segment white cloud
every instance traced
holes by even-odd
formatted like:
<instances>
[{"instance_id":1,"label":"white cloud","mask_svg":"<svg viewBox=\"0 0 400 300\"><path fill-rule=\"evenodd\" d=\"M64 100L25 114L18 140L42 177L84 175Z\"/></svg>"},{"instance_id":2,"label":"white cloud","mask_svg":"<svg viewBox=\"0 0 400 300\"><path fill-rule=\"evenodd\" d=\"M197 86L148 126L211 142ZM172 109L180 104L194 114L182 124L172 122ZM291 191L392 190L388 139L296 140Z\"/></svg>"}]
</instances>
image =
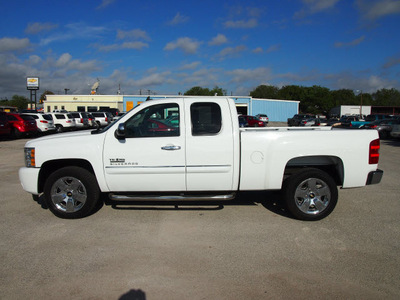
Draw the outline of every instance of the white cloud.
<instances>
[{"instance_id":1,"label":"white cloud","mask_svg":"<svg viewBox=\"0 0 400 300\"><path fill-rule=\"evenodd\" d=\"M216 46L224 44L228 42L228 40L225 35L221 34L219 34L213 38L212 39L208 44L211 46Z\"/></svg>"},{"instance_id":2,"label":"white cloud","mask_svg":"<svg viewBox=\"0 0 400 300\"><path fill-rule=\"evenodd\" d=\"M193 62L188 64L186 64L181 67L180 66L180 70L190 70L195 69L202 63L198 61Z\"/></svg>"},{"instance_id":3,"label":"white cloud","mask_svg":"<svg viewBox=\"0 0 400 300\"><path fill-rule=\"evenodd\" d=\"M128 49L138 50L142 50L144 48L148 48L149 46L148 44L140 41L135 41L137 42L125 42L121 44L115 44L107 45L95 46L100 50L98 51L107 52L116 51Z\"/></svg>"},{"instance_id":4,"label":"white cloud","mask_svg":"<svg viewBox=\"0 0 400 300\"><path fill-rule=\"evenodd\" d=\"M373 20L390 15L400 14L400 1L396 0L378 0L380 1L372 0L356 0L356 4L361 13L364 18L368 19Z\"/></svg>"},{"instance_id":5,"label":"white cloud","mask_svg":"<svg viewBox=\"0 0 400 300\"><path fill-rule=\"evenodd\" d=\"M57 61L56 64L57 67L61 67L65 66L71 61L72 57L69 53L64 53L64 55L63 53Z\"/></svg>"},{"instance_id":6,"label":"white cloud","mask_svg":"<svg viewBox=\"0 0 400 300\"><path fill-rule=\"evenodd\" d=\"M105 8L114 2L116 1L114 0L102 0L102 3L95 9L101 9Z\"/></svg>"},{"instance_id":7,"label":"white cloud","mask_svg":"<svg viewBox=\"0 0 400 300\"><path fill-rule=\"evenodd\" d=\"M365 36L362 36L358 38L346 43L342 42L337 42L333 45L338 48L345 47L351 47L356 46L363 42L365 38Z\"/></svg>"},{"instance_id":8,"label":"white cloud","mask_svg":"<svg viewBox=\"0 0 400 300\"><path fill-rule=\"evenodd\" d=\"M262 47L258 47L254 49L251 51L254 53L263 53L264 52Z\"/></svg>"},{"instance_id":9,"label":"white cloud","mask_svg":"<svg viewBox=\"0 0 400 300\"><path fill-rule=\"evenodd\" d=\"M254 28L258 26L258 22L257 19L253 18L248 20L229 21L224 22L224 24L223 24L225 28L244 29Z\"/></svg>"},{"instance_id":10,"label":"white cloud","mask_svg":"<svg viewBox=\"0 0 400 300\"><path fill-rule=\"evenodd\" d=\"M22 51L26 51L31 46L30 41L28 38L24 38L20 39L16 38L9 38L5 37L0 39L0 53L3 52Z\"/></svg>"},{"instance_id":11,"label":"white cloud","mask_svg":"<svg viewBox=\"0 0 400 300\"><path fill-rule=\"evenodd\" d=\"M274 44L276 45L272 45L265 51L268 53L279 51L281 49L281 45L279 44Z\"/></svg>"},{"instance_id":12,"label":"white cloud","mask_svg":"<svg viewBox=\"0 0 400 300\"><path fill-rule=\"evenodd\" d=\"M197 40L186 37L182 37L184 38L180 38L173 42L168 43L164 48L164 50L170 51L178 49L181 49L184 53L189 54L195 54L201 44L201 42L197 41Z\"/></svg>"},{"instance_id":13,"label":"white cloud","mask_svg":"<svg viewBox=\"0 0 400 300\"><path fill-rule=\"evenodd\" d=\"M248 49L247 48L245 45L239 45L235 47L227 47L221 50L217 56L222 59L225 58L229 56L233 56L238 54Z\"/></svg>"},{"instance_id":14,"label":"white cloud","mask_svg":"<svg viewBox=\"0 0 400 300\"><path fill-rule=\"evenodd\" d=\"M231 81L239 83L252 81L264 82L269 79L272 78L272 72L270 68L260 67L261 68L251 69L236 69L231 71L227 71L226 74L231 77Z\"/></svg>"},{"instance_id":15,"label":"white cloud","mask_svg":"<svg viewBox=\"0 0 400 300\"><path fill-rule=\"evenodd\" d=\"M146 31L139 29L135 29L128 31L118 30L117 33L117 38L120 39L128 39L139 40L141 39L146 41L150 41L151 39L148 35Z\"/></svg>"},{"instance_id":16,"label":"white cloud","mask_svg":"<svg viewBox=\"0 0 400 300\"><path fill-rule=\"evenodd\" d=\"M302 0L303 4L304 4L304 8L299 11L295 13L294 17L297 18L303 18L309 15L327 11L333 9L334 7L340 0Z\"/></svg>"},{"instance_id":17,"label":"white cloud","mask_svg":"<svg viewBox=\"0 0 400 300\"><path fill-rule=\"evenodd\" d=\"M164 83L165 83L171 73L172 72L167 71L165 72L159 73L155 73L148 76L142 78L138 80L135 80L135 86L140 87L146 87L162 85Z\"/></svg>"},{"instance_id":18,"label":"white cloud","mask_svg":"<svg viewBox=\"0 0 400 300\"><path fill-rule=\"evenodd\" d=\"M49 31L58 27L58 24L50 23L42 23L36 22L34 23L29 23L26 29L25 28L25 33L30 34L37 34L41 32Z\"/></svg>"},{"instance_id":19,"label":"white cloud","mask_svg":"<svg viewBox=\"0 0 400 300\"><path fill-rule=\"evenodd\" d=\"M171 20L166 24L171 25L176 25L180 24L185 23L189 20L189 17L179 14L181 13L179 11L172 20Z\"/></svg>"},{"instance_id":20,"label":"white cloud","mask_svg":"<svg viewBox=\"0 0 400 300\"><path fill-rule=\"evenodd\" d=\"M98 26L87 26L85 23L82 22L78 23L74 23L65 25L65 30L57 32L47 37L42 39L40 42L41 45L47 45L54 42L72 40L76 39L91 40L98 38L104 35L104 33L108 31L108 29L104 27Z\"/></svg>"}]
</instances>

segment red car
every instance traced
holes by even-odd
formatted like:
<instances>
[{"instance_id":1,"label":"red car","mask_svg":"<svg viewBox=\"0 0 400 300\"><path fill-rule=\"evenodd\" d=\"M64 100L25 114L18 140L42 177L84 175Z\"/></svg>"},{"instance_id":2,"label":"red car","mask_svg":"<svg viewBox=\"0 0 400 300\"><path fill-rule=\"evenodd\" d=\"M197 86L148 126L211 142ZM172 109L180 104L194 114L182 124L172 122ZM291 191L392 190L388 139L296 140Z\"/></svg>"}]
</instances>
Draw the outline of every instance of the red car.
<instances>
[{"instance_id":1,"label":"red car","mask_svg":"<svg viewBox=\"0 0 400 300\"><path fill-rule=\"evenodd\" d=\"M10 133L10 126L7 119L7 114L4 112L0 111L0 136L5 135L9 135Z\"/></svg>"},{"instance_id":2,"label":"red car","mask_svg":"<svg viewBox=\"0 0 400 300\"><path fill-rule=\"evenodd\" d=\"M7 113L7 118L9 123L11 127L11 136L16 137L14 138L19 138L25 135L32 135L37 133L38 129L36 124L36 120L32 117L27 115L22 115L15 113Z\"/></svg>"},{"instance_id":3,"label":"red car","mask_svg":"<svg viewBox=\"0 0 400 300\"><path fill-rule=\"evenodd\" d=\"M247 122L249 127L265 127L265 123L254 116L242 115L241 117L245 118L245 119Z\"/></svg>"}]
</instances>

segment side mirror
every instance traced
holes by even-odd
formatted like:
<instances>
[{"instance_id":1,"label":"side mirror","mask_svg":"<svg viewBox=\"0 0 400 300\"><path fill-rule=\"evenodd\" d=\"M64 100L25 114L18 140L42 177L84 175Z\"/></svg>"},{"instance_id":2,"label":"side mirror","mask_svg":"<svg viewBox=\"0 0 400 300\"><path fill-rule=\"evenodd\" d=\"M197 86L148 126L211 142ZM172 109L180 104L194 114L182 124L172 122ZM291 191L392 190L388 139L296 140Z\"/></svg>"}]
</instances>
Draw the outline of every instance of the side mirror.
<instances>
[{"instance_id":1,"label":"side mirror","mask_svg":"<svg viewBox=\"0 0 400 300\"><path fill-rule=\"evenodd\" d=\"M119 140L125 139L125 123L122 123L118 124L118 127L115 132L115 137Z\"/></svg>"}]
</instances>

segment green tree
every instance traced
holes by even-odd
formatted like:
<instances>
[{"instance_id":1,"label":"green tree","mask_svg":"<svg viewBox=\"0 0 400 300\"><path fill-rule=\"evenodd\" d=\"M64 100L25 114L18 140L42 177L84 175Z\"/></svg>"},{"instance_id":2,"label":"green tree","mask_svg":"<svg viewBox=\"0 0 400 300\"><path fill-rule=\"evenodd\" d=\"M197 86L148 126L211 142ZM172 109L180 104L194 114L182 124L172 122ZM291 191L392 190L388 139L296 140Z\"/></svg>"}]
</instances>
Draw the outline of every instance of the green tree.
<instances>
[{"instance_id":1,"label":"green tree","mask_svg":"<svg viewBox=\"0 0 400 300\"><path fill-rule=\"evenodd\" d=\"M194 86L196 87L193 87L184 93L184 95L190 95L209 96L210 94L210 90L207 88L203 88L199 86Z\"/></svg>"},{"instance_id":2,"label":"green tree","mask_svg":"<svg viewBox=\"0 0 400 300\"><path fill-rule=\"evenodd\" d=\"M333 106L333 98L331 92L328 88L319 86L305 87L306 95L305 99L301 101L300 105L304 111L315 114L327 114Z\"/></svg>"},{"instance_id":3,"label":"green tree","mask_svg":"<svg viewBox=\"0 0 400 300\"><path fill-rule=\"evenodd\" d=\"M222 96L226 95L226 90L222 90L224 89L217 87L219 86L215 86L210 92L210 95L213 96L213 95Z\"/></svg>"},{"instance_id":4,"label":"green tree","mask_svg":"<svg viewBox=\"0 0 400 300\"><path fill-rule=\"evenodd\" d=\"M358 103L355 95L353 90L347 89L338 89L340 90L335 90L331 92L333 100L333 104L335 108L336 107L342 105L354 105Z\"/></svg>"},{"instance_id":5,"label":"green tree","mask_svg":"<svg viewBox=\"0 0 400 300\"><path fill-rule=\"evenodd\" d=\"M391 88L393 89L385 89L385 88L379 90L372 95L374 101L374 105L381 106L400 106L400 93L397 89Z\"/></svg>"},{"instance_id":6,"label":"green tree","mask_svg":"<svg viewBox=\"0 0 400 300\"><path fill-rule=\"evenodd\" d=\"M28 104L28 100L26 97L18 95L13 95L12 99L7 102L9 103L8 105L16 107L20 110L25 109L27 108Z\"/></svg>"},{"instance_id":7,"label":"green tree","mask_svg":"<svg viewBox=\"0 0 400 300\"><path fill-rule=\"evenodd\" d=\"M250 96L254 98L271 99L278 99L279 89L278 87L267 85L260 85L252 91L250 92Z\"/></svg>"}]
</instances>

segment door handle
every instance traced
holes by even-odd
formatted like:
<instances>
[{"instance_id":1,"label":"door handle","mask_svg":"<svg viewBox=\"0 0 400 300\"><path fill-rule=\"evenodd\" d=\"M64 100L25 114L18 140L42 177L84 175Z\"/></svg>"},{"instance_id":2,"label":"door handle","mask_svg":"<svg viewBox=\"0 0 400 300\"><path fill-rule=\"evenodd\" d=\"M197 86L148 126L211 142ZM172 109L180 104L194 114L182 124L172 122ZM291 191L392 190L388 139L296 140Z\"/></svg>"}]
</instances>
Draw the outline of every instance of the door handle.
<instances>
[{"instance_id":1,"label":"door handle","mask_svg":"<svg viewBox=\"0 0 400 300\"><path fill-rule=\"evenodd\" d=\"M162 150L180 150L181 148L180 146L169 145L161 147Z\"/></svg>"}]
</instances>

